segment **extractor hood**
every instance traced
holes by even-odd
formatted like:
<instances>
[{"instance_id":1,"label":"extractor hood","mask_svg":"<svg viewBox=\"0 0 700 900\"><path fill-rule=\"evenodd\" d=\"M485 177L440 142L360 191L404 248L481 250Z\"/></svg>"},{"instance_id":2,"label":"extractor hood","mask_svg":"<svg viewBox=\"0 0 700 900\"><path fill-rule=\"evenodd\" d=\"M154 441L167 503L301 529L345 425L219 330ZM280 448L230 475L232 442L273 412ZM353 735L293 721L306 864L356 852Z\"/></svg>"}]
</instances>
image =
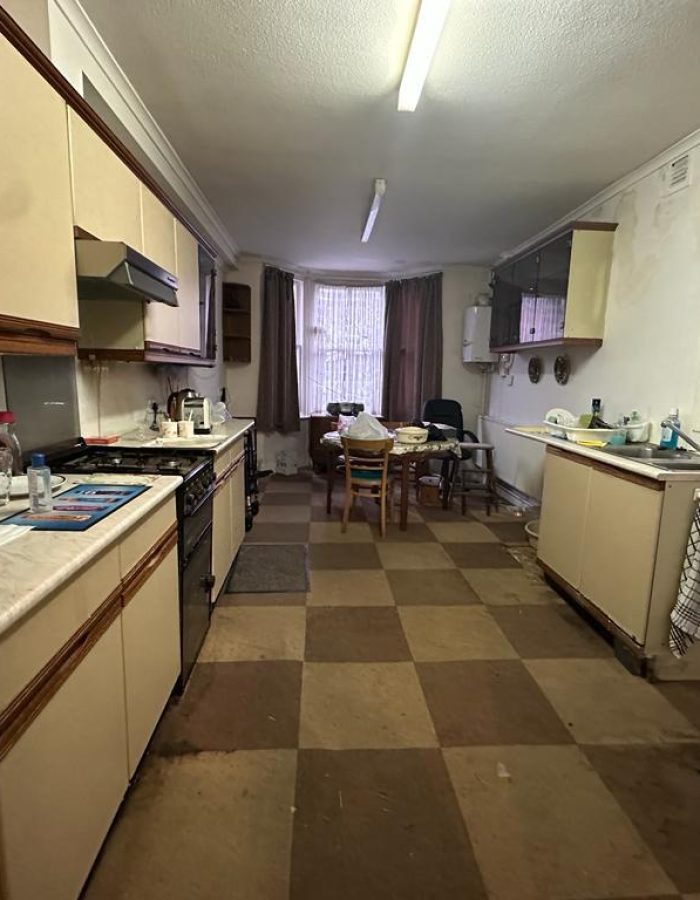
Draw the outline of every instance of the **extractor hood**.
<instances>
[{"instance_id":1,"label":"extractor hood","mask_svg":"<svg viewBox=\"0 0 700 900\"><path fill-rule=\"evenodd\" d=\"M178 283L177 278L122 242L105 241L88 239L75 239L78 297L85 300L140 300L155 301L178 307L177 291Z\"/></svg>"}]
</instances>

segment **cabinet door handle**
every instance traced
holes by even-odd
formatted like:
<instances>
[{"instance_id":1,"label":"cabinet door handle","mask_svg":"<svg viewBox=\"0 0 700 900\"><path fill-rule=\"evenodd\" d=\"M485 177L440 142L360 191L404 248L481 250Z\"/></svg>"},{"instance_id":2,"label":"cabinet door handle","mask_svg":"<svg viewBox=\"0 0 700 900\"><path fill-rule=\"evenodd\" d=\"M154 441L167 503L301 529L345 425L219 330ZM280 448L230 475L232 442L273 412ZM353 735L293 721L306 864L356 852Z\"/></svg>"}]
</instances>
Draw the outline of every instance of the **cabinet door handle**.
<instances>
[{"instance_id":1,"label":"cabinet door handle","mask_svg":"<svg viewBox=\"0 0 700 900\"><path fill-rule=\"evenodd\" d=\"M213 589L216 582L216 578L214 574L208 573L200 578L200 584L203 589L207 591L211 591Z\"/></svg>"}]
</instances>

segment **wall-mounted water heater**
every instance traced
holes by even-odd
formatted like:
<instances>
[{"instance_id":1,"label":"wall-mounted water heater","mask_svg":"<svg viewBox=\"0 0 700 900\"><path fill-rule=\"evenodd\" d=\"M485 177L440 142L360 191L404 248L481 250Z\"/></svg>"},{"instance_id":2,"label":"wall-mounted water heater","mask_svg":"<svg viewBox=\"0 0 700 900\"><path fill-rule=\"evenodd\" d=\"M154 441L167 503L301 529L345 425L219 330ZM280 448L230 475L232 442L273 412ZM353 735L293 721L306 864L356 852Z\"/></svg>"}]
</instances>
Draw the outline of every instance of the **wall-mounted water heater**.
<instances>
[{"instance_id":1,"label":"wall-mounted water heater","mask_svg":"<svg viewBox=\"0 0 700 900\"><path fill-rule=\"evenodd\" d=\"M472 306L465 309L462 349L462 358L464 363L491 363L497 361L497 354L491 352L489 346L491 319L491 306Z\"/></svg>"}]
</instances>

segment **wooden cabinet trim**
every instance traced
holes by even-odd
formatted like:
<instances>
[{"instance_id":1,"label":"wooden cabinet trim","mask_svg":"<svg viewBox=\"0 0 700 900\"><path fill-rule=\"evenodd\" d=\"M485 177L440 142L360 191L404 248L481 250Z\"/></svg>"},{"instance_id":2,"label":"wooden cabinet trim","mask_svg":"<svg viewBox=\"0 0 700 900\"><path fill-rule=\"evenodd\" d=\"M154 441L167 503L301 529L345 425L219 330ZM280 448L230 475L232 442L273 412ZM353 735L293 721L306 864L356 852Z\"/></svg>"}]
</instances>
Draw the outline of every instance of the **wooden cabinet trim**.
<instances>
[{"instance_id":1,"label":"wooden cabinet trim","mask_svg":"<svg viewBox=\"0 0 700 900\"><path fill-rule=\"evenodd\" d=\"M596 338L561 338L549 340L493 346L495 345L490 345L490 349L494 352L513 352L521 350L554 347L586 347L598 349L602 346L602 339Z\"/></svg>"},{"instance_id":2,"label":"wooden cabinet trim","mask_svg":"<svg viewBox=\"0 0 700 900\"><path fill-rule=\"evenodd\" d=\"M80 328L5 315L0 315L0 353L16 353L36 355L57 355L74 356L76 352L76 343L80 333Z\"/></svg>"},{"instance_id":3,"label":"wooden cabinet trim","mask_svg":"<svg viewBox=\"0 0 700 900\"><path fill-rule=\"evenodd\" d=\"M653 491L665 491L665 482L663 481L625 470L610 464L579 455L548 445L547 454L565 459L573 463L590 467L595 470L632 483Z\"/></svg>"},{"instance_id":4,"label":"wooden cabinet trim","mask_svg":"<svg viewBox=\"0 0 700 900\"><path fill-rule=\"evenodd\" d=\"M127 574L122 581L121 600L121 606L125 607L150 577L171 550L177 543L177 523L174 523L156 543Z\"/></svg>"},{"instance_id":5,"label":"wooden cabinet trim","mask_svg":"<svg viewBox=\"0 0 700 900\"><path fill-rule=\"evenodd\" d=\"M244 461L245 457L245 453L243 450L231 463L228 467L221 472L218 476L215 483L215 493L218 491L240 466Z\"/></svg>"},{"instance_id":6,"label":"wooden cabinet trim","mask_svg":"<svg viewBox=\"0 0 700 900\"><path fill-rule=\"evenodd\" d=\"M0 5L0 32L53 88L65 101L108 146L114 153L160 201L206 250L214 258L218 255L206 236L184 217L155 180L137 159L118 138L51 61L30 38L4 8Z\"/></svg>"},{"instance_id":7,"label":"wooden cabinet trim","mask_svg":"<svg viewBox=\"0 0 700 900\"><path fill-rule=\"evenodd\" d=\"M5 756L97 642L119 616L121 609L121 584L109 596L53 657L0 714L0 760Z\"/></svg>"}]
</instances>

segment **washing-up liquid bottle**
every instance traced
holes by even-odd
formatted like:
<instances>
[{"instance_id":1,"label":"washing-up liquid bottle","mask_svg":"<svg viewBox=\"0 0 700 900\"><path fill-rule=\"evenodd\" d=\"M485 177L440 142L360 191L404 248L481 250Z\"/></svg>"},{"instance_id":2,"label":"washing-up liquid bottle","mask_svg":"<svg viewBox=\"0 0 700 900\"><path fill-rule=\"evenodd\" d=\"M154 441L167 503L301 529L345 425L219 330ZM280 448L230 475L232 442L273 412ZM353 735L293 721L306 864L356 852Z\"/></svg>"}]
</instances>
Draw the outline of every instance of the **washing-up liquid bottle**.
<instances>
[{"instance_id":1,"label":"washing-up liquid bottle","mask_svg":"<svg viewBox=\"0 0 700 900\"><path fill-rule=\"evenodd\" d=\"M30 513L50 512L53 507L51 484L51 474L50 469L45 463L45 457L43 453L33 453L31 457L31 464L27 469L28 489L29 495Z\"/></svg>"},{"instance_id":2,"label":"washing-up liquid bottle","mask_svg":"<svg viewBox=\"0 0 700 900\"><path fill-rule=\"evenodd\" d=\"M678 444L678 434L666 425L662 430L661 434L660 447L664 449L676 449ZM679 408L671 408L666 420L672 422L680 429Z\"/></svg>"}]
</instances>

